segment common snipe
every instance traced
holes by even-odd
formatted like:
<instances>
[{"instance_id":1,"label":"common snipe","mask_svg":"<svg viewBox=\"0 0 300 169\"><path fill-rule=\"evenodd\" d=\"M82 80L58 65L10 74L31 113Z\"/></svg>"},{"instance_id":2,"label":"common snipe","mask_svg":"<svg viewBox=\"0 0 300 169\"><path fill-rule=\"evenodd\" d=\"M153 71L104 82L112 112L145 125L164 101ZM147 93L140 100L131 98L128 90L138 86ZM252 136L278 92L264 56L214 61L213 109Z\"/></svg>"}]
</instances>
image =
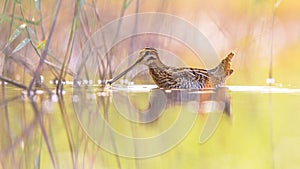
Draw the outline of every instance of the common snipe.
<instances>
[{"instance_id":1,"label":"common snipe","mask_svg":"<svg viewBox=\"0 0 300 169\"><path fill-rule=\"evenodd\" d=\"M158 51L153 48L145 48L140 51L137 59L134 64L121 73L115 77L107 81L107 84L111 84L113 83L124 75L129 71L135 66L140 63L144 64L144 65L148 66L150 75L156 84L159 88L172 89L172 88L183 89L192 89L209 88L213 88L218 87L224 85L225 81L232 73L234 69L230 69L230 64L232 57L233 59L234 54L233 52L229 53L226 58L223 59L219 65L212 69L207 70L203 69L195 68L191 68L185 67L179 68L168 66L161 62L159 58Z\"/></svg>"}]
</instances>

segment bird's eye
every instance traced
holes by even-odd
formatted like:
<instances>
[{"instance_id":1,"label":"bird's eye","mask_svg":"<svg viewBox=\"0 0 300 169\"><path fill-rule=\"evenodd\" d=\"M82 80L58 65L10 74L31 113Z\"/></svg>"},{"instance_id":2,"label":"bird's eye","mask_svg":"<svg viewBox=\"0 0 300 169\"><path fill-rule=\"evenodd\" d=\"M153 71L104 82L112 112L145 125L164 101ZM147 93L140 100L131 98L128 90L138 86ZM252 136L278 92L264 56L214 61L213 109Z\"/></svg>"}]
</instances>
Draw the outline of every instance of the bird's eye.
<instances>
[{"instance_id":1,"label":"bird's eye","mask_svg":"<svg viewBox=\"0 0 300 169\"><path fill-rule=\"evenodd\" d=\"M152 55L150 55L147 59L147 61L155 60L156 58Z\"/></svg>"},{"instance_id":2,"label":"bird's eye","mask_svg":"<svg viewBox=\"0 0 300 169\"><path fill-rule=\"evenodd\" d=\"M147 51L146 50L145 55L149 55L149 51Z\"/></svg>"}]
</instances>

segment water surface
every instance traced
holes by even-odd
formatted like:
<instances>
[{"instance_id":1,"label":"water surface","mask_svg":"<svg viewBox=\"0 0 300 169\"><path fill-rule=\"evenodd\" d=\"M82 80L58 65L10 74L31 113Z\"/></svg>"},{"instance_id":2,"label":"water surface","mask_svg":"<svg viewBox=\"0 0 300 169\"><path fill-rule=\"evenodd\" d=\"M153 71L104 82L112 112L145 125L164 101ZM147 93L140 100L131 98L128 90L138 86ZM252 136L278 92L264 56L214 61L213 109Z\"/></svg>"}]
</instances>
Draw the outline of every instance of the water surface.
<instances>
[{"instance_id":1,"label":"water surface","mask_svg":"<svg viewBox=\"0 0 300 169\"><path fill-rule=\"evenodd\" d=\"M212 94L216 91L163 91L147 85L129 87L115 86L108 90L99 87L83 88L76 90L65 88L65 94L61 96L51 95L44 93L37 94L31 98L26 96L23 91L7 87L5 93L1 92L1 127L0 131L1 135L0 156L2 168L144 168L264 168L296 168L300 165L298 153L300 149L300 133L299 129L300 109L299 103L300 95L299 89L295 89L255 86L228 86L228 90L222 90L221 94ZM227 110L227 114L219 112ZM157 138L154 143L152 138ZM134 156L139 158L130 158ZM111 127L108 131L107 127Z\"/></svg>"}]
</instances>

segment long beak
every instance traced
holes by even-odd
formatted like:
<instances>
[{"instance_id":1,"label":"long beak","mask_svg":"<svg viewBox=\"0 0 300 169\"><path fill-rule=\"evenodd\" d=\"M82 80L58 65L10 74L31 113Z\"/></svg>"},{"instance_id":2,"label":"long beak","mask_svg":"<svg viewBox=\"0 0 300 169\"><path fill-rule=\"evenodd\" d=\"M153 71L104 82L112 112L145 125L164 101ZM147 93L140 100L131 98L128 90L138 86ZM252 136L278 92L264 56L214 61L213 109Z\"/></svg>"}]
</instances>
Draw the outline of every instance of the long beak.
<instances>
[{"instance_id":1,"label":"long beak","mask_svg":"<svg viewBox=\"0 0 300 169\"><path fill-rule=\"evenodd\" d=\"M107 84L111 84L118 80L119 79L127 73L139 63L142 61L142 57L141 57L137 60L136 60L134 64L133 64L125 70L118 75L111 79L106 82Z\"/></svg>"}]
</instances>

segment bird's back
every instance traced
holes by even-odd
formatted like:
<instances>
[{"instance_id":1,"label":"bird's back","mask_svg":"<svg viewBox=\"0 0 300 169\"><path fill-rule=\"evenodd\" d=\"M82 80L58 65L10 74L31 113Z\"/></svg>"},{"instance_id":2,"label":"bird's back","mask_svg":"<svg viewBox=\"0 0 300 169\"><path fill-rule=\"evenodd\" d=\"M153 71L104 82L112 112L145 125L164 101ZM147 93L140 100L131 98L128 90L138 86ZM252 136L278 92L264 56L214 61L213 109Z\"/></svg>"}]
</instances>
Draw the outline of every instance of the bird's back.
<instances>
[{"instance_id":1,"label":"bird's back","mask_svg":"<svg viewBox=\"0 0 300 169\"><path fill-rule=\"evenodd\" d=\"M212 69L208 70L196 68L190 68L186 67L180 68L171 67L164 64L158 59L149 66L149 72L155 83L161 88L170 89L174 88L183 89L196 89L216 87L222 86L225 82L226 78L231 75L233 71L230 67L230 64L232 57L233 59L234 53L232 52L227 55L227 57L223 59L219 65Z\"/></svg>"},{"instance_id":2,"label":"bird's back","mask_svg":"<svg viewBox=\"0 0 300 169\"><path fill-rule=\"evenodd\" d=\"M193 68L177 68L165 66L166 67L149 68L149 72L154 81L158 86L158 87L168 89L174 88L183 89L190 89L195 88L193 89L206 88L211 87L209 82L209 78L207 70L203 69Z\"/></svg>"}]
</instances>

